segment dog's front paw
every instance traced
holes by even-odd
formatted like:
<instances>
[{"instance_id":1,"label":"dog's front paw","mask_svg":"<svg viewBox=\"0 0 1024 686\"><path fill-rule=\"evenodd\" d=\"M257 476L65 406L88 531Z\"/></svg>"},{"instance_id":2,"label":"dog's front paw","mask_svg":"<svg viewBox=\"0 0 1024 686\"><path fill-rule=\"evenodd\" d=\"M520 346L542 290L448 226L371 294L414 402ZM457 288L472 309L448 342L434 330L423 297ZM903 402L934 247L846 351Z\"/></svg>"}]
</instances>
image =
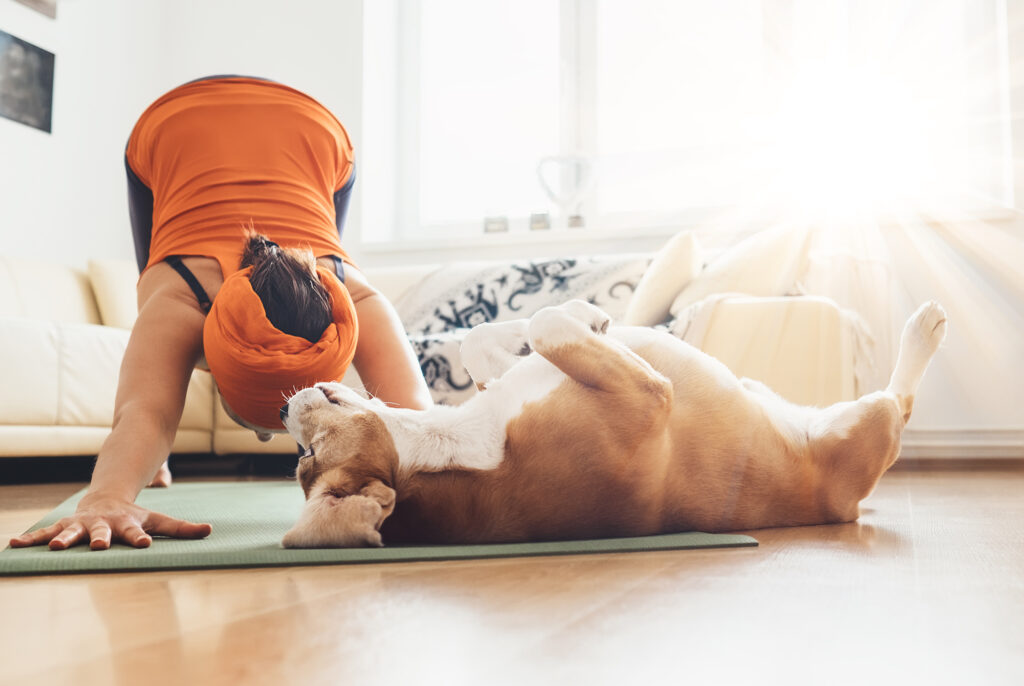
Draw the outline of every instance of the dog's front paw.
<instances>
[{"instance_id":1,"label":"dog's front paw","mask_svg":"<svg viewBox=\"0 0 1024 686\"><path fill-rule=\"evenodd\" d=\"M543 308L534 315L533 319L542 318L572 320L581 323L595 333L602 334L606 332L611 322L611 317L605 312L596 306L583 300L575 299L556 306Z\"/></svg>"},{"instance_id":2,"label":"dog's front paw","mask_svg":"<svg viewBox=\"0 0 1024 686\"><path fill-rule=\"evenodd\" d=\"M462 343L460 353L464 367L476 384L481 385L500 377L520 360L531 352L528 335L528 319L496 323L488 323L477 325L467 333Z\"/></svg>"},{"instance_id":3,"label":"dog's front paw","mask_svg":"<svg viewBox=\"0 0 1024 686\"><path fill-rule=\"evenodd\" d=\"M558 307L571 317L575 318L590 328L592 332L601 334L606 333L611 321L611 317L605 312L596 306L588 302L579 299L569 301Z\"/></svg>"},{"instance_id":4,"label":"dog's front paw","mask_svg":"<svg viewBox=\"0 0 1024 686\"><path fill-rule=\"evenodd\" d=\"M541 350L580 340L593 333L600 334L606 332L611 320L607 314L595 306L580 300L574 300L558 306L543 308L533 315L529 324L529 334L530 344L533 349Z\"/></svg>"}]
</instances>

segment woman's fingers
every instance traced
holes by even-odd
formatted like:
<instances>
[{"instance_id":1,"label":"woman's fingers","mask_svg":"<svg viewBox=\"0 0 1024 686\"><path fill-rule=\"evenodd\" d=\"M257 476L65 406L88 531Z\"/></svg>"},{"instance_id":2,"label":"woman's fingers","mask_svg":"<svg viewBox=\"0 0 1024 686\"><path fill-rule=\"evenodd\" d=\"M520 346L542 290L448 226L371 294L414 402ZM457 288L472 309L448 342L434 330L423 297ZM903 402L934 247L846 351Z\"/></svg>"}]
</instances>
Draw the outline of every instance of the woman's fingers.
<instances>
[{"instance_id":1,"label":"woman's fingers","mask_svg":"<svg viewBox=\"0 0 1024 686\"><path fill-rule=\"evenodd\" d=\"M107 522L102 520L89 527L90 548L93 550L105 550L109 548L111 543L111 537L112 533L111 528Z\"/></svg>"},{"instance_id":2,"label":"woman's fingers","mask_svg":"<svg viewBox=\"0 0 1024 686\"><path fill-rule=\"evenodd\" d=\"M64 519L52 525L32 532L11 538L9 542L10 546L14 548L38 545L50 541L53 537L64 529Z\"/></svg>"},{"instance_id":3,"label":"woman's fingers","mask_svg":"<svg viewBox=\"0 0 1024 686\"><path fill-rule=\"evenodd\" d=\"M101 516L77 514L73 517L65 518L50 526L11 538L10 545L16 548L43 544L48 542L51 550L64 550L79 543L88 542L92 550L107 550L115 539L137 548L148 547L152 542L152 536L157 535L177 538L198 539L209 535L213 528L208 524L197 524L129 505L126 511L113 511L111 516Z\"/></svg>"},{"instance_id":4,"label":"woman's fingers","mask_svg":"<svg viewBox=\"0 0 1024 686\"><path fill-rule=\"evenodd\" d=\"M118 538L125 543L134 547L141 548L147 547L152 543L152 539L139 525L138 521L133 519L130 523L120 529Z\"/></svg>"},{"instance_id":5,"label":"woman's fingers","mask_svg":"<svg viewBox=\"0 0 1024 686\"><path fill-rule=\"evenodd\" d=\"M212 529L211 525L206 523L198 524L174 518L155 512L149 512L143 524L143 528L150 534L179 538L197 539L208 536Z\"/></svg>"},{"instance_id":6,"label":"woman's fingers","mask_svg":"<svg viewBox=\"0 0 1024 686\"><path fill-rule=\"evenodd\" d=\"M87 529L80 521L72 521L57 535L52 538L49 543L50 550L64 550L74 545L83 539L87 534Z\"/></svg>"}]
</instances>

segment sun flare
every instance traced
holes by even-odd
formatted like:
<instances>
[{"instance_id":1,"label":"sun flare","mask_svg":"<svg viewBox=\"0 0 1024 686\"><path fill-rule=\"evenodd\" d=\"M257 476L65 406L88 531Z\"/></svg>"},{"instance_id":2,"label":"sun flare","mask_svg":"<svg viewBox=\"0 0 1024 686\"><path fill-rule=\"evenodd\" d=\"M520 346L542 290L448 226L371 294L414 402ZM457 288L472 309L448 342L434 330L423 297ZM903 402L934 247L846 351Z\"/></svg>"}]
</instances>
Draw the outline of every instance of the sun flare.
<instances>
[{"instance_id":1,"label":"sun flare","mask_svg":"<svg viewBox=\"0 0 1024 686\"><path fill-rule=\"evenodd\" d=\"M917 207L937 207L943 202L945 189L957 187L966 168L964 154L951 132L958 131L957 113L951 108L929 107L893 78L867 70L835 70L820 69L803 72L781 95L778 110L767 120L775 143L770 149L777 175L776 180L779 201L794 211L835 217L853 214L900 216ZM937 150L933 143L944 140L943 148Z\"/></svg>"}]
</instances>

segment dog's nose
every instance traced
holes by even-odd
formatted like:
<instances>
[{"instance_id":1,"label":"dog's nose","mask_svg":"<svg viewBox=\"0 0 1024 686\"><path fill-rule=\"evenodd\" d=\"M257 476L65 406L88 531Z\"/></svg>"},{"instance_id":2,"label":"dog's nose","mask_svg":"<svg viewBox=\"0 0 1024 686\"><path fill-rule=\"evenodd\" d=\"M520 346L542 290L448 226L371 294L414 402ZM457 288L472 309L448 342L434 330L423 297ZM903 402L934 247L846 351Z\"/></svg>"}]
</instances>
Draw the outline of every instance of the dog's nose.
<instances>
[{"instance_id":1,"label":"dog's nose","mask_svg":"<svg viewBox=\"0 0 1024 686\"><path fill-rule=\"evenodd\" d=\"M280 418L283 424L286 419L288 415L288 405L287 403L281 407L279 413Z\"/></svg>"}]
</instances>

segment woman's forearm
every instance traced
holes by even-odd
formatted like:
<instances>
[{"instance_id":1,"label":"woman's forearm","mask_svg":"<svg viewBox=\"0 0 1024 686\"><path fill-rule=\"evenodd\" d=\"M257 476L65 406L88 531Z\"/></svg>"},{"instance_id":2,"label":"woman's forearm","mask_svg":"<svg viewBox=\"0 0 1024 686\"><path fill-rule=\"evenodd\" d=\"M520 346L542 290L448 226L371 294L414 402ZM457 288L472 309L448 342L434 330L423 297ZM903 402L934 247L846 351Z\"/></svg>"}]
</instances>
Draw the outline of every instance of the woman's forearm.
<instances>
[{"instance_id":1,"label":"woman's forearm","mask_svg":"<svg viewBox=\"0 0 1024 686\"><path fill-rule=\"evenodd\" d=\"M400 320L390 303L381 294L373 294L355 302L360 329L359 339L354 362L365 389L383 401L411 409L426 409L433 404L419 365Z\"/></svg>"},{"instance_id":2,"label":"woman's forearm","mask_svg":"<svg viewBox=\"0 0 1024 686\"><path fill-rule=\"evenodd\" d=\"M354 303L359 323L359 338L354 359L354 364L365 389L374 396L388 403L411 409L425 409L433 405L432 397L424 379L416 356L410 344L403 325L393 306L381 293L371 286L362 273L353 266L346 270L346 283Z\"/></svg>"},{"instance_id":3,"label":"woman's forearm","mask_svg":"<svg viewBox=\"0 0 1024 686\"><path fill-rule=\"evenodd\" d=\"M89 488L90 495L115 497L132 503L170 454L177 422L168 428L166 419L161 417L157 411L130 405L119 408L111 433L104 442L99 452Z\"/></svg>"},{"instance_id":4,"label":"woman's forearm","mask_svg":"<svg viewBox=\"0 0 1024 686\"><path fill-rule=\"evenodd\" d=\"M184 283L168 266L156 265L140 279L140 311L129 339L120 370L111 433L101 447L89 489L90 494L102 494L131 502L148 483L169 454L184 407L187 390L195 363L202 353L202 332L204 317Z\"/></svg>"}]
</instances>

